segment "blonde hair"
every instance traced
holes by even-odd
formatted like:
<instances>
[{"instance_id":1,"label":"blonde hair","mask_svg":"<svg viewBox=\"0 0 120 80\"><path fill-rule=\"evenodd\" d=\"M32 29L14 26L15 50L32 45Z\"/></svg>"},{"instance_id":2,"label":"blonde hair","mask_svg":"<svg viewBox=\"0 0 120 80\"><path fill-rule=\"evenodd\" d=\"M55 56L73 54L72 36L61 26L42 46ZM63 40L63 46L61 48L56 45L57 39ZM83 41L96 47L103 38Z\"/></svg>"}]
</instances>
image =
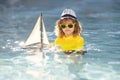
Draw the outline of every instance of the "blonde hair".
<instances>
[{"instance_id":1,"label":"blonde hair","mask_svg":"<svg viewBox=\"0 0 120 80\"><path fill-rule=\"evenodd\" d=\"M57 36L61 38L65 36L65 35L62 29L59 24L60 24L67 20L71 20L74 24L75 22L74 33L73 31L73 36L77 36L81 34L82 28L81 24L77 21L77 19L68 18L65 18L57 20L55 28L55 32Z\"/></svg>"}]
</instances>

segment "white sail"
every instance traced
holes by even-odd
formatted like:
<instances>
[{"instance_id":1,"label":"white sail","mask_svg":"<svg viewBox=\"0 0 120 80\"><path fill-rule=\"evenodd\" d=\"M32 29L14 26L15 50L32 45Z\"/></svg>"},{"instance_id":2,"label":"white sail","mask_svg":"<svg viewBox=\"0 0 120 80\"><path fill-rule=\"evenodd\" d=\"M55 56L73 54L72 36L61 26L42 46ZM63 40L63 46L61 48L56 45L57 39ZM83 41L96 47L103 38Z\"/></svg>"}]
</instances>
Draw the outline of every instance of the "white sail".
<instances>
[{"instance_id":1,"label":"white sail","mask_svg":"<svg viewBox=\"0 0 120 80\"><path fill-rule=\"evenodd\" d=\"M41 25L41 21L42 19L42 24L43 30L42 35L43 33L43 44L49 44L48 38L47 35L45 28L44 22L42 18L41 20L41 16L40 16L37 21L30 35L26 41L24 45L25 47L33 44L40 43L41 43L41 33L40 29Z\"/></svg>"}]
</instances>

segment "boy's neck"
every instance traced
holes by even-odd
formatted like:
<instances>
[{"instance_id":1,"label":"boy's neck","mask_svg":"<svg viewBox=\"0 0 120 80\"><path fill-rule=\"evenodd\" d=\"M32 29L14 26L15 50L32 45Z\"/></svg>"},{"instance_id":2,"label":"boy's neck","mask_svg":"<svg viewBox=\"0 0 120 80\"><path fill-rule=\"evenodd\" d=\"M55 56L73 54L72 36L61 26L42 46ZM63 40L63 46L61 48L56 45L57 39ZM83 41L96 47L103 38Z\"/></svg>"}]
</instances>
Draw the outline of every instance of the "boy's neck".
<instances>
[{"instance_id":1,"label":"boy's neck","mask_svg":"<svg viewBox=\"0 0 120 80\"><path fill-rule=\"evenodd\" d=\"M65 37L69 37L73 35L71 34L65 34Z\"/></svg>"}]
</instances>

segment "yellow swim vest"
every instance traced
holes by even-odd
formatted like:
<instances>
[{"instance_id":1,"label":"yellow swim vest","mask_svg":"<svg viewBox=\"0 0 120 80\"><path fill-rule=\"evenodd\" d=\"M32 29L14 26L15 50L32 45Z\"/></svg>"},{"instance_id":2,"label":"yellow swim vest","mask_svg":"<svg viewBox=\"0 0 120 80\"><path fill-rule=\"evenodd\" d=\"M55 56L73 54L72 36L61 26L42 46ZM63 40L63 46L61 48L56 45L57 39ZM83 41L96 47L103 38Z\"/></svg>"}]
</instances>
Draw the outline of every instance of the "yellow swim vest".
<instances>
[{"instance_id":1,"label":"yellow swim vest","mask_svg":"<svg viewBox=\"0 0 120 80\"><path fill-rule=\"evenodd\" d=\"M55 44L59 46L64 50L62 51L71 50L80 50L84 48L84 41L83 37L79 36L74 37L72 36L68 37L58 38L60 37L56 38L55 43Z\"/></svg>"}]
</instances>

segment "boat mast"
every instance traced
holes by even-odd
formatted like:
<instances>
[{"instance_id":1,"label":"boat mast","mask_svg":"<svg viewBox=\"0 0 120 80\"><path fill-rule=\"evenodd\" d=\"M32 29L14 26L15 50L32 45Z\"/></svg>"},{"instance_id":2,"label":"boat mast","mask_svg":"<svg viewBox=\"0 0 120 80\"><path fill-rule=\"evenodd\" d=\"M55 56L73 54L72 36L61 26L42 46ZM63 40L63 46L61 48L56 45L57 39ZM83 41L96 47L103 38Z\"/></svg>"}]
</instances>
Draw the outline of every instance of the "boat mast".
<instances>
[{"instance_id":1,"label":"boat mast","mask_svg":"<svg viewBox=\"0 0 120 80\"><path fill-rule=\"evenodd\" d=\"M40 28L41 36L40 34L41 39L40 37L41 41L40 39L41 43L41 48L40 48L42 51L43 47L43 22L42 18L42 14L41 12L40 23Z\"/></svg>"}]
</instances>

